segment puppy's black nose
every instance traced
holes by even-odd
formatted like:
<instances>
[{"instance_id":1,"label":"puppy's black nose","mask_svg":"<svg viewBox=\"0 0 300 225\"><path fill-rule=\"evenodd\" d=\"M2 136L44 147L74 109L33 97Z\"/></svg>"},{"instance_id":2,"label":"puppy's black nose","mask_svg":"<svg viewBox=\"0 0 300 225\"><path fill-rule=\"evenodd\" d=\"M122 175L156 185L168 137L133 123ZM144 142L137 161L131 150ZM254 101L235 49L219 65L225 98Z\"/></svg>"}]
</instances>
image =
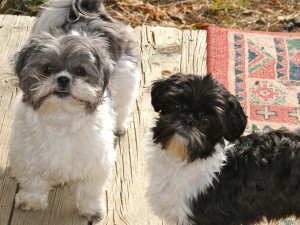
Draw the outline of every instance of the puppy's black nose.
<instances>
[{"instance_id":1,"label":"puppy's black nose","mask_svg":"<svg viewBox=\"0 0 300 225\"><path fill-rule=\"evenodd\" d=\"M188 127L195 125L194 124L194 122L192 120L188 119L187 119L183 121L185 126Z\"/></svg>"},{"instance_id":2,"label":"puppy's black nose","mask_svg":"<svg viewBox=\"0 0 300 225\"><path fill-rule=\"evenodd\" d=\"M57 78L57 81L60 87L62 88L66 88L70 82L70 79L68 77L64 76L61 76Z\"/></svg>"}]
</instances>

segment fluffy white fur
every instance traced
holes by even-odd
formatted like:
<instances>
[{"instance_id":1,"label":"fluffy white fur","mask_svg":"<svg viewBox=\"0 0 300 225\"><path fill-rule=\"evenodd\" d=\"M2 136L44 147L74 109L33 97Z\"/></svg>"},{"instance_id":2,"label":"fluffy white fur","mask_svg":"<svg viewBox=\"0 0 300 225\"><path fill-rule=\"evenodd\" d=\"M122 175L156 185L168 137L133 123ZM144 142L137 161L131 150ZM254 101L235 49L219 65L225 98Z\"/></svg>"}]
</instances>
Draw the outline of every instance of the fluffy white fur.
<instances>
[{"instance_id":1,"label":"fluffy white fur","mask_svg":"<svg viewBox=\"0 0 300 225\"><path fill-rule=\"evenodd\" d=\"M76 199L76 204L80 213L92 220L94 216L100 213L99 218L105 210L102 203L102 195L107 185L115 158L115 153L113 144L114 140L113 132L116 130L124 132L128 122L127 118L138 92L140 78L138 69L126 57L122 57L116 67L114 74L114 79L109 86L110 94L105 93L104 102L99 105L95 113L86 115L85 105L72 97L60 98L53 96L49 97L38 110L34 110L29 106L22 102L20 96L17 100L14 116L13 127L9 157L13 175L19 179L21 189L16 196L16 206L29 210L45 209L47 205L48 193L53 185L69 183ZM71 92L74 96L79 95L81 99L91 100L95 97L93 88L77 78ZM40 95L43 95L43 90L40 90Z\"/></svg>"},{"instance_id":2,"label":"fluffy white fur","mask_svg":"<svg viewBox=\"0 0 300 225\"><path fill-rule=\"evenodd\" d=\"M46 7L33 28L31 40L15 57L15 71L20 79L20 87L24 96L17 99L14 116L9 157L12 174L17 178L20 185L20 189L16 196L16 207L28 210L44 209L47 207L48 193L54 185L67 183L74 194L79 213L85 216L91 221L101 219L105 208L103 202L103 195L108 183L116 156L114 148L114 133L120 134L125 132L128 125L128 118L138 93L140 73L137 67L138 55L135 51L136 47L130 35L122 25L112 21L108 26L118 26L111 29L109 35L120 35L117 31L120 25L120 33L129 36L123 38L130 44L122 43L119 48L128 48L129 54L125 51L116 53L116 61L109 57L110 53L114 54L102 36L95 36L99 39L95 45L99 48L103 55L98 55L103 69L96 72L100 77L91 82L86 74L77 77L74 57L64 65L56 68L66 68L56 71L52 69L59 63L49 56L50 72L47 74L47 65L43 57L38 58L32 57L33 45L39 45L41 40L34 35L38 34L50 42L42 44L47 57L47 50L57 51L57 55L65 54L74 55L64 48L63 38L77 36L88 37L90 31L82 29L82 25L71 29L55 38L46 34L54 27L59 27L68 20L70 10L76 11L82 1L66 0L49 0ZM85 50L79 48L78 51L82 51L85 61L89 60L91 64L85 63L85 70L92 67L96 64L96 59L92 54L90 49ZM92 18L98 19L98 13L84 15L80 12L77 16L83 16L85 22ZM100 84L104 77L104 67L109 74L109 81L107 86ZM101 2L89 1L93 7ZM39 68L38 64L46 66L44 69ZM100 12L104 13L104 9L99 8ZM61 81L61 77L68 80ZM76 45L72 45L75 51ZM65 52L60 52L63 48Z\"/></svg>"},{"instance_id":3,"label":"fluffy white fur","mask_svg":"<svg viewBox=\"0 0 300 225\"><path fill-rule=\"evenodd\" d=\"M129 115L132 109L134 102L138 95L138 91L140 83L140 72L132 61L129 56L123 55L117 64L114 73L110 82L110 89L113 97L115 95L114 103L117 115L116 122L116 128L115 133L120 134L124 133L128 126L128 122Z\"/></svg>"},{"instance_id":4,"label":"fluffy white fur","mask_svg":"<svg viewBox=\"0 0 300 225\"><path fill-rule=\"evenodd\" d=\"M131 111L135 99L137 98L140 79L140 72L129 56L123 55L116 65L111 65L111 70L114 70L112 78L110 81L110 89L114 98L113 102L116 112L117 116L116 127L114 131L116 134L120 134L124 133L128 126L128 117ZM55 26L59 26L63 24L67 19L69 11L73 1L71 0L48 0L46 10L43 11L40 16L32 31L32 35L38 34L49 30L50 27ZM72 35L79 35L76 30ZM128 25L127 29L131 31L132 30ZM107 63L112 64L111 61Z\"/></svg>"},{"instance_id":5,"label":"fluffy white fur","mask_svg":"<svg viewBox=\"0 0 300 225\"><path fill-rule=\"evenodd\" d=\"M14 117L12 140L9 155L13 175L17 177L22 188L16 196L16 206L21 208L34 210L47 208L47 199L48 193L53 185L58 184L71 183L71 189L74 193L76 197L76 203L81 214L92 215L98 212L103 212L102 203L102 193L108 181L115 158L115 153L113 143L114 137L112 134L114 126L114 120L108 99L104 104L99 106L95 114L86 115L84 111L79 109L84 107L79 104L74 104L73 98L65 99L60 99L54 96L49 98L45 104L48 107L43 107L37 111L18 100Z\"/></svg>"},{"instance_id":6,"label":"fluffy white fur","mask_svg":"<svg viewBox=\"0 0 300 225\"><path fill-rule=\"evenodd\" d=\"M208 187L212 185L212 181L216 178L216 174L220 172L225 160L225 151L221 145L216 145L216 152L213 156L206 159L199 159L189 163L175 157L170 151L162 150L162 145L153 143L153 132L149 131L146 135L145 142L148 171L150 172L150 179L151 181L146 194L151 207L155 214L163 218L169 224L177 224L188 225L189 223L187 215L191 215L189 207L187 205L187 200L195 197L200 193L205 193Z\"/></svg>"},{"instance_id":7,"label":"fluffy white fur","mask_svg":"<svg viewBox=\"0 0 300 225\"><path fill-rule=\"evenodd\" d=\"M48 31L50 27L63 25L62 24L66 21L69 11L69 9L72 4L72 0L48 0L46 10L43 11L40 16L32 31L32 35L35 35L45 31Z\"/></svg>"}]
</instances>

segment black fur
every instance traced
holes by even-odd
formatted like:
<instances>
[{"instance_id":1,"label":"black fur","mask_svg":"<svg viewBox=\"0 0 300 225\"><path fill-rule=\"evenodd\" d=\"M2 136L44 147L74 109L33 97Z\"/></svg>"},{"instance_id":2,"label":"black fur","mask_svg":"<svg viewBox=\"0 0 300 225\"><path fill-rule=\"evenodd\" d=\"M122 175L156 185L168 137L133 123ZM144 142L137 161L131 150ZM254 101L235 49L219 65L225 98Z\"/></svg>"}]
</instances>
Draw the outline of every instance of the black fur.
<instances>
[{"instance_id":1,"label":"black fur","mask_svg":"<svg viewBox=\"0 0 300 225\"><path fill-rule=\"evenodd\" d=\"M231 148L227 152L227 161L221 172L217 177L213 184L204 195L199 195L198 198L192 200L190 204L193 214L190 218L191 224L200 225L246 225L261 222L264 216L269 220L283 219L289 216L300 217L300 135L282 131L274 131L264 134L253 134L240 138L235 142L235 146Z\"/></svg>"},{"instance_id":2,"label":"black fur","mask_svg":"<svg viewBox=\"0 0 300 225\"><path fill-rule=\"evenodd\" d=\"M242 134L246 126L247 119L237 99L231 94L219 83L209 75L202 77L194 75L184 75L179 73L173 75L167 79L154 82L151 93L152 100L152 104L156 112L160 112L160 116L157 120L157 124L153 129L155 143L161 143L164 149L175 133L185 137L188 141L189 160L192 161L198 158L205 158L210 156L214 153L211 151L223 136L230 141L234 140Z\"/></svg>"},{"instance_id":3,"label":"black fur","mask_svg":"<svg viewBox=\"0 0 300 225\"><path fill-rule=\"evenodd\" d=\"M188 164L199 158L208 158L216 152L215 145L219 143L224 146L223 137L232 142L233 146L225 150L227 161L222 165L220 174L216 174L213 184L204 193L199 193L198 197L186 199L191 212L188 216L190 225L247 225L259 222L265 217L269 220L281 219L290 216L300 217L300 134L278 130L263 134L254 133L244 137L240 137L245 129L247 119L236 97L231 94L219 83L209 75L203 77L191 75L176 74L167 79L156 81L153 85L151 94L153 108L160 114L153 129L153 142L161 144L164 149L174 134L183 136L188 142ZM179 183L185 180L178 180Z\"/></svg>"}]
</instances>

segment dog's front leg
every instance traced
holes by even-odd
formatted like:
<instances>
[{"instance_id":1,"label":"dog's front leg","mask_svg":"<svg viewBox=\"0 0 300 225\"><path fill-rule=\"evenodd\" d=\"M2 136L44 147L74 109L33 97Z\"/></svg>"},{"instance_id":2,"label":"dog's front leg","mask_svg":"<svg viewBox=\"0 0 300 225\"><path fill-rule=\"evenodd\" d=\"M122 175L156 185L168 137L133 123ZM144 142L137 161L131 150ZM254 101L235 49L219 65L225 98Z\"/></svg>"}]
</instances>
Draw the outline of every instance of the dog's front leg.
<instances>
[{"instance_id":1,"label":"dog's front leg","mask_svg":"<svg viewBox=\"0 0 300 225\"><path fill-rule=\"evenodd\" d=\"M91 222L96 221L100 221L103 217L105 211L105 207L103 201L103 196L105 184L97 182L94 180L82 180L80 181L74 182L71 186L70 191L75 195L76 203L80 215L84 216Z\"/></svg>"},{"instance_id":2,"label":"dog's front leg","mask_svg":"<svg viewBox=\"0 0 300 225\"><path fill-rule=\"evenodd\" d=\"M38 176L33 177L35 178L28 178L28 177L22 181L20 181L20 189L18 193L16 195L15 202L15 206L24 210L40 210L40 209L44 210L48 205L48 194L51 188L51 187L50 183Z\"/></svg>"},{"instance_id":3,"label":"dog's front leg","mask_svg":"<svg viewBox=\"0 0 300 225\"><path fill-rule=\"evenodd\" d=\"M115 135L120 135L125 133L128 127L129 123L129 116L133 109L133 106L138 96L138 92L141 75L137 66L132 60L129 56L123 55L117 65L112 79L110 85L111 92L113 96L115 101L116 121L116 125L114 131Z\"/></svg>"}]
</instances>

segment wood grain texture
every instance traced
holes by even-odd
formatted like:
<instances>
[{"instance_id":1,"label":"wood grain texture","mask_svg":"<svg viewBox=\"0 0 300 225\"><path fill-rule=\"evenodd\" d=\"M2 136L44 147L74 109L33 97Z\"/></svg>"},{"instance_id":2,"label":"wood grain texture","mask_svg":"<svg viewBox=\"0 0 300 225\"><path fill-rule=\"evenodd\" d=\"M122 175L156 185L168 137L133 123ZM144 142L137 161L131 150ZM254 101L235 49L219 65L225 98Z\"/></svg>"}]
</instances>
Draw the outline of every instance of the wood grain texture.
<instances>
[{"instance_id":1,"label":"wood grain texture","mask_svg":"<svg viewBox=\"0 0 300 225\"><path fill-rule=\"evenodd\" d=\"M154 116L150 101L150 86L153 80L167 76L175 72L199 73L203 74L206 70L206 31L182 31L172 28L142 26L134 29L134 34L140 45L142 59L140 65L142 76L140 94L133 111L129 128L126 134L116 140L116 150L118 154L109 188L106 193L107 205L107 213L102 221L97 224L102 225L161 225L165 223L151 213L145 197L145 193L148 182L148 176L145 166L145 159L143 143L144 136ZM10 178L7 159L8 146L11 130L12 110L17 92L17 78L13 75L9 60L24 42L30 31L34 22L35 18L27 17L5 16L0 15L0 105L0 215L0 225L67 225L71 224L78 225L90 225L85 218L78 216L74 200L67 187L57 187L49 194L49 207L44 211L29 212L20 210L14 208L14 196L18 189L16 179Z\"/></svg>"},{"instance_id":2,"label":"wood grain texture","mask_svg":"<svg viewBox=\"0 0 300 225\"><path fill-rule=\"evenodd\" d=\"M17 189L17 184L15 180L10 177L9 172L7 158L9 141L11 130L12 113L14 102L17 92L16 83L17 85L17 80L15 76L13 76L9 60L26 38L28 35L34 20L34 18L28 17L4 16L0 15L0 50L1 54L0 61L0 224L7 225L11 219L15 193Z\"/></svg>"},{"instance_id":3,"label":"wood grain texture","mask_svg":"<svg viewBox=\"0 0 300 225\"><path fill-rule=\"evenodd\" d=\"M153 27L146 26L135 29L135 37L139 38L142 58L141 65L142 76L140 96L137 101L128 132L117 141L118 160L116 164L113 179L110 187L107 193L108 212L104 220L100 224L105 224L148 225L157 225L165 223L152 214L145 198L145 193L148 182L148 175L145 166L145 158L143 144L144 136L150 124L153 120L154 115L150 99L150 87L153 80L161 78L175 72L183 71L182 65L184 68L184 72L191 73L201 72L205 73L206 67L206 31L192 31L188 33L172 28ZM200 66L196 65L193 67L190 62L199 62ZM183 51L186 57L183 57ZM203 56L199 56L202 52ZM204 65L204 69L200 67Z\"/></svg>"}]
</instances>

